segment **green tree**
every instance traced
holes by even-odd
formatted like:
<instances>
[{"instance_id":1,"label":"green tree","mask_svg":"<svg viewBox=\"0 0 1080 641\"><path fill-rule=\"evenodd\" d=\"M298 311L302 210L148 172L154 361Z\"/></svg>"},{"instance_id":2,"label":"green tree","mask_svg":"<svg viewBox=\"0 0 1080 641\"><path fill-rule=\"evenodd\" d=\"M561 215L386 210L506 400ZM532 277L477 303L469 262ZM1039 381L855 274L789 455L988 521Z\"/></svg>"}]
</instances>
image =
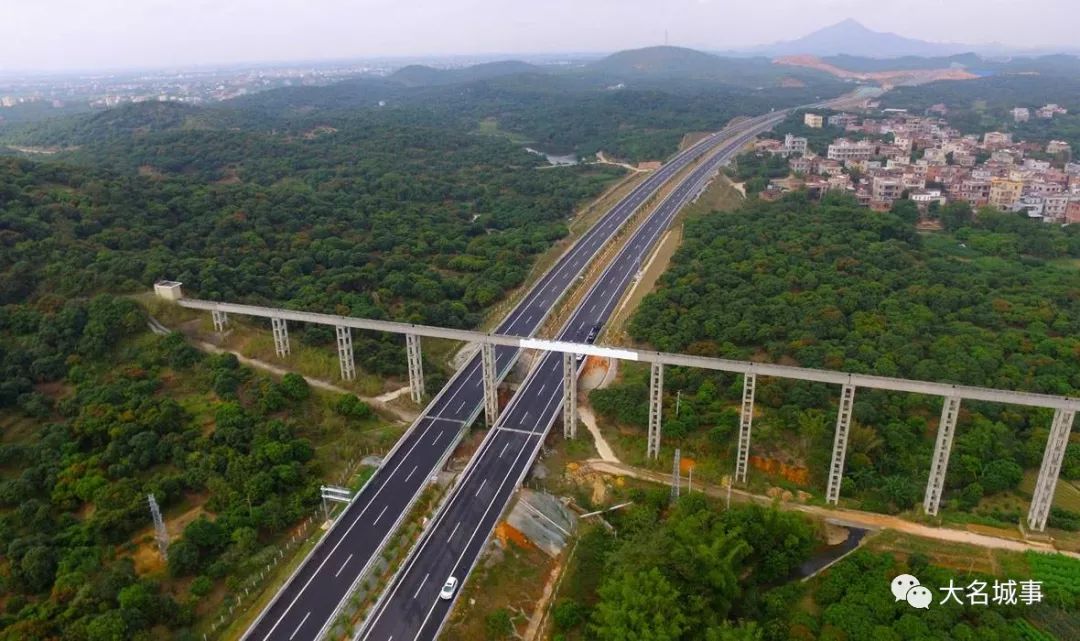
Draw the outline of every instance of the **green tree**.
<instances>
[{"instance_id":1,"label":"green tree","mask_svg":"<svg viewBox=\"0 0 1080 641\"><path fill-rule=\"evenodd\" d=\"M291 372L284 375L280 383L280 387L285 396L295 401L299 401L307 399L310 395L310 388L308 382L300 375Z\"/></svg>"},{"instance_id":2,"label":"green tree","mask_svg":"<svg viewBox=\"0 0 1080 641\"><path fill-rule=\"evenodd\" d=\"M514 627L510 616L505 608L500 608L484 616L486 638L494 640L510 638L514 632Z\"/></svg>"},{"instance_id":3,"label":"green tree","mask_svg":"<svg viewBox=\"0 0 1080 641\"><path fill-rule=\"evenodd\" d=\"M598 591L600 599L593 612L590 630L597 641L677 641L691 626L691 622L682 610L682 597L657 568L645 570L628 571L605 580Z\"/></svg>"}]
</instances>

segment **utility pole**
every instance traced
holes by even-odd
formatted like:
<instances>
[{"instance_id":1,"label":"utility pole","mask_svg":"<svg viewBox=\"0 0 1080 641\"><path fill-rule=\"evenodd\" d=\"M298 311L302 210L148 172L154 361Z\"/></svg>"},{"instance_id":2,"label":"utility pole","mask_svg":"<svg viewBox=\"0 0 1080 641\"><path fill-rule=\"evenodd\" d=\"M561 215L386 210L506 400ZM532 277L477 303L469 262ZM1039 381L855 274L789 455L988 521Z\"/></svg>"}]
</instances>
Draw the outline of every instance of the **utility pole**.
<instances>
[{"instance_id":1,"label":"utility pole","mask_svg":"<svg viewBox=\"0 0 1080 641\"><path fill-rule=\"evenodd\" d=\"M679 390L678 392L677 390L676 412L676 416L678 417L680 413L681 403L681 390Z\"/></svg>"},{"instance_id":2,"label":"utility pole","mask_svg":"<svg viewBox=\"0 0 1080 641\"><path fill-rule=\"evenodd\" d=\"M681 477L680 474L680 449L676 448L674 453L672 479L671 498L673 502L679 498L680 494Z\"/></svg>"},{"instance_id":3,"label":"utility pole","mask_svg":"<svg viewBox=\"0 0 1080 641\"><path fill-rule=\"evenodd\" d=\"M688 494L692 492L692 477L693 467L691 466L688 471Z\"/></svg>"}]
</instances>

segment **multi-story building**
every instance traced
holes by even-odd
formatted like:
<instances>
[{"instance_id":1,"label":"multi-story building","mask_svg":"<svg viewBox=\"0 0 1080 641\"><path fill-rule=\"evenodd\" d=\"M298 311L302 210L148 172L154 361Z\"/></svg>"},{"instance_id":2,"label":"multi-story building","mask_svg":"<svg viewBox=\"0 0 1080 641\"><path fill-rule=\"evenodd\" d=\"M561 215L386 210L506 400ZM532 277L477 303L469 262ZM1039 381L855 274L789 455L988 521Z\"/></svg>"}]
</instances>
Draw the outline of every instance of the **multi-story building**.
<instances>
[{"instance_id":1,"label":"multi-story building","mask_svg":"<svg viewBox=\"0 0 1080 641\"><path fill-rule=\"evenodd\" d=\"M1068 113L1067 109L1063 108L1056 104L1051 103L1037 110L1036 115L1042 119L1051 119L1056 115L1063 115Z\"/></svg>"},{"instance_id":2,"label":"multi-story building","mask_svg":"<svg viewBox=\"0 0 1080 641\"><path fill-rule=\"evenodd\" d=\"M989 204L1002 210L1006 210L1022 198L1024 184L1022 181L1005 178L993 178L990 182L990 187Z\"/></svg>"},{"instance_id":3,"label":"multi-story building","mask_svg":"<svg viewBox=\"0 0 1080 641\"><path fill-rule=\"evenodd\" d=\"M1044 197L1049 195L1060 194L1065 191L1065 185L1061 183L1038 179L1036 180L1026 181L1024 189L1025 193Z\"/></svg>"},{"instance_id":4,"label":"multi-story building","mask_svg":"<svg viewBox=\"0 0 1080 641\"><path fill-rule=\"evenodd\" d=\"M959 200L963 200L974 206L981 206L989 203L991 188L991 183L987 180L968 179L960 182L952 196Z\"/></svg>"},{"instance_id":5,"label":"multi-story building","mask_svg":"<svg viewBox=\"0 0 1080 641\"><path fill-rule=\"evenodd\" d=\"M858 116L847 113L840 113L828 117L827 122L829 126L845 128L858 122Z\"/></svg>"},{"instance_id":6,"label":"multi-story building","mask_svg":"<svg viewBox=\"0 0 1080 641\"><path fill-rule=\"evenodd\" d=\"M953 156L953 161L954 163L963 167L974 167L977 162L977 157L973 154L965 152L956 152Z\"/></svg>"},{"instance_id":7,"label":"multi-story building","mask_svg":"<svg viewBox=\"0 0 1080 641\"><path fill-rule=\"evenodd\" d=\"M811 128L822 128L824 123L823 115L807 113L804 116L804 125Z\"/></svg>"},{"instance_id":8,"label":"multi-story building","mask_svg":"<svg viewBox=\"0 0 1080 641\"><path fill-rule=\"evenodd\" d=\"M827 158L831 160L842 162L850 160L867 160L874 156L876 149L876 145L869 141L860 141L854 142L841 137L828 146Z\"/></svg>"},{"instance_id":9,"label":"multi-story building","mask_svg":"<svg viewBox=\"0 0 1080 641\"><path fill-rule=\"evenodd\" d=\"M874 201L886 203L890 203L900 198L904 190L903 180L894 176L886 175L877 175L872 178L871 185L871 194Z\"/></svg>"},{"instance_id":10,"label":"multi-story building","mask_svg":"<svg viewBox=\"0 0 1080 641\"><path fill-rule=\"evenodd\" d=\"M1030 110L1025 107L1017 107L1012 110L1012 115L1015 122L1019 123L1026 122L1030 120Z\"/></svg>"},{"instance_id":11,"label":"multi-story building","mask_svg":"<svg viewBox=\"0 0 1080 641\"><path fill-rule=\"evenodd\" d=\"M1016 154L1013 150L999 149L992 152L990 159L991 162L1006 164L1014 164L1017 159Z\"/></svg>"},{"instance_id":12,"label":"multi-story building","mask_svg":"<svg viewBox=\"0 0 1080 641\"><path fill-rule=\"evenodd\" d=\"M1044 221L1048 222L1065 223L1069 205L1072 200L1069 195L1061 194L1056 195L1049 195L1044 198L1044 206L1043 211Z\"/></svg>"},{"instance_id":13,"label":"multi-story building","mask_svg":"<svg viewBox=\"0 0 1080 641\"><path fill-rule=\"evenodd\" d=\"M843 166L839 161L831 160L819 160L817 164L817 170L821 175L830 176L839 175L843 173Z\"/></svg>"},{"instance_id":14,"label":"multi-story building","mask_svg":"<svg viewBox=\"0 0 1080 641\"><path fill-rule=\"evenodd\" d=\"M927 163L934 164L946 164L947 155L944 149L931 147L924 150L923 155L923 159L927 161Z\"/></svg>"},{"instance_id":15,"label":"multi-story building","mask_svg":"<svg viewBox=\"0 0 1080 641\"><path fill-rule=\"evenodd\" d=\"M986 132L983 137L983 145L987 147L1012 144L1012 133L998 132Z\"/></svg>"},{"instance_id":16,"label":"multi-story building","mask_svg":"<svg viewBox=\"0 0 1080 641\"><path fill-rule=\"evenodd\" d=\"M1044 220L1044 200L1042 197L1029 195L1023 197L1018 201L1009 206L1008 210L1018 213L1026 213L1027 218Z\"/></svg>"},{"instance_id":17,"label":"multi-story building","mask_svg":"<svg viewBox=\"0 0 1080 641\"><path fill-rule=\"evenodd\" d=\"M921 209L925 209L931 203L936 202L942 206L946 204L947 200L940 190L924 190L911 193L910 199L918 205Z\"/></svg>"},{"instance_id":18,"label":"multi-story building","mask_svg":"<svg viewBox=\"0 0 1080 641\"><path fill-rule=\"evenodd\" d=\"M1069 202L1065 219L1065 224L1080 224L1080 198Z\"/></svg>"},{"instance_id":19,"label":"multi-story building","mask_svg":"<svg viewBox=\"0 0 1080 641\"><path fill-rule=\"evenodd\" d=\"M811 159L805 156L796 156L789 158L789 167L793 173L807 174L811 173L812 166L813 164Z\"/></svg>"},{"instance_id":20,"label":"multi-story building","mask_svg":"<svg viewBox=\"0 0 1080 641\"><path fill-rule=\"evenodd\" d=\"M807 150L807 139L804 137L797 137L792 134L787 134L785 137L782 152L785 156L789 156L792 154L805 154Z\"/></svg>"},{"instance_id":21,"label":"multi-story building","mask_svg":"<svg viewBox=\"0 0 1080 641\"><path fill-rule=\"evenodd\" d=\"M1046 151L1049 154L1057 154L1062 153L1066 154L1071 153L1071 147L1068 142L1057 140L1052 140L1047 144Z\"/></svg>"}]
</instances>

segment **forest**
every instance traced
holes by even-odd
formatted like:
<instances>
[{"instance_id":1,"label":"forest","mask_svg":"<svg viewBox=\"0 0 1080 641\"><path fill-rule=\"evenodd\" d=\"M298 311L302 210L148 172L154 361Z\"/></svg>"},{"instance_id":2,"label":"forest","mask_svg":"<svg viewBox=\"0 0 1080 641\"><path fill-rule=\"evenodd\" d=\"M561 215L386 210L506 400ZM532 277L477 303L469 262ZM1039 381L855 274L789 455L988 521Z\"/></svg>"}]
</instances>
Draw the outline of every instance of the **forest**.
<instances>
[{"instance_id":1,"label":"forest","mask_svg":"<svg viewBox=\"0 0 1080 641\"><path fill-rule=\"evenodd\" d=\"M620 175L623 170L599 166L536 170L540 160L506 141L393 118L357 121L347 127L308 139L240 132L166 130L160 134L114 138L103 169L0 158L0 305L31 298L145 291L159 277L183 281L191 294L205 298L280 304L315 311L381 317L458 327L474 327L490 307L523 281L534 258L567 233L566 221L582 201L596 195ZM397 361L377 357L387 341L365 338L358 351L367 370L394 374Z\"/></svg>"},{"instance_id":2,"label":"forest","mask_svg":"<svg viewBox=\"0 0 1080 641\"><path fill-rule=\"evenodd\" d=\"M1053 616L1025 605L973 606L941 603L937 592L929 610L921 611L895 599L889 588L891 577L912 572L927 586L946 586L952 580L965 586L980 580L990 585L994 578L979 573L936 566L920 554L899 556L861 549L807 582L798 581L800 567L820 546L816 527L802 516L765 507L734 505L726 509L717 501L698 493L685 494L670 506L666 487L627 490L631 507L608 514L612 531L593 525L581 535L552 612L555 641L722 641L855 640L910 641L996 639L1000 641L1051 640L1027 620ZM1080 570L1075 559L1031 553L1028 563L1010 563L1016 581L1032 576L1044 581L1047 604L1062 616L1073 616L1080 598L1080 584L1068 577Z\"/></svg>"},{"instance_id":3,"label":"forest","mask_svg":"<svg viewBox=\"0 0 1080 641\"><path fill-rule=\"evenodd\" d=\"M159 338L146 331L143 311L131 300L106 296L69 301L46 312L26 304L0 307L0 426L4 427L0 456L0 590L5 596L0 622L0 640L125 641L135 639L196 639L192 627L229 588L233 590L277 552L276 540L318 505L318 485L328 459L316 449L328 439L348 439L376 425L373 412L353 397L316 396L301 377L291 374L277 381L240 366L232 355L205 357L177 334ZM154 548L147 497L151 492L177 530L164 564Z\"/></svg>"},{"instance_id":4,"label":"forest","mask_svg":"<svg viewBox=\"0 0 1080 641\"><path fill-rule=\"evenodd\" d=\"M776 203L751 200L738 212L688 220L684 242L654 293L646 297L630 324L632 338L660 350L1074 396L1080 388L1080 261L1080 228L1042 225L1013 215L986 212L961 218L954 232L916 234L912 218L869 212L844 195L828 194L818 205L795 193ZM863 389L857 394L843 492L865 508L893 512L909 509L920 501L929 464L940 400ZM986 508L988 517L1015 524L1022 509L982 506L982 497L1016 490L1025 470L1039 465L1050 421L1049 412L971 402L964 404L948 475L946 501L948 509ZM837 392L823 385L766 379L758 382L757 401L764 415L755 421L755 453L809 469L810 483L821 489L829 456ZM725 465L734 460L733 438L742 379L673 368L666 380L665 438L673 447L684 441L715 453ZM642 430L647 423L647 371L627 367L621 384L590 395L597 411L618 423ZM1080 480L1080 450L1075 442L1068 449L1062 477ZM1053 526L1080 528L1080 514L1054 509ZM681 392L679 416L673 413L675 392Z\"/></svg>"},{"instance_id":5,"label":"forest","mask_svg":"<svg viewBox=\"0 0 1080 641\"><path fill-rule=\"evenodd\" d=\"M380 122L428 125L459 132L476 132L479 122L493 119L503 132L544 151L592 158L597 150L628 161L661 160L673 154L687 132L720 129L734 117L804 104L825 96L839 95L850 88L823 74L786 70L800 77L799 86L781 86L775 66L767 62L747 77L730 77L737 70L747 71L746 64L727 65L720 77L687 77L681 70L662 63L644 76L633 64L602 65L573 73L540 73L521 63L494 63L452 72L421 67L407 67L386 78L359 77L327 86L276 89L201 108L172 104L137 104L89 114L0 127L0 150L4 143L39 146L82 147L57 156L138 167L143 162L158 168L157 157L132 148L130 138L146 139L168 130L175 143L194 147L192 155L163 150L169 164L214 161L224 165L253 145L267 146L267 141L252 140L250 133L301 135L320 127L350 129L350 123L363 123L370 133L381 133ZM488 76L498 64L514 72ZM639 55L643 65L653 58L646 52Z\"/></svg>"}]
</instances>

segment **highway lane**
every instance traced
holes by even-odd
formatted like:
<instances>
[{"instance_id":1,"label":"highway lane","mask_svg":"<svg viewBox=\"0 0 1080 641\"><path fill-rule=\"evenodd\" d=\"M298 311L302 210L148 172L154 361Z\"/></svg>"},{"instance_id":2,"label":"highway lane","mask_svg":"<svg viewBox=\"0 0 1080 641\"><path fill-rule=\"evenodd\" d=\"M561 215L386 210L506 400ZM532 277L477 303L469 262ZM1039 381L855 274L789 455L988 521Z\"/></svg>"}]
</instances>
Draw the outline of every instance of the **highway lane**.
<instances>
[{"instance_id":1,"label":"highway lane","mask_svg":"<svg viewBox=\"0 0 1080 641\"><path fill-rule=\"evenodd\" d=\"M505 507L537 455L548 430L561 413L563 375L561 354L548 352L534 368L486 438L442 510L375 609L358 637L370 641L426 641L435 639L454 601L439 599L439 590L448 576L455 576L463 584ZM680 208L698 194L712 172L758 132L754 129L721 146L713 156L678 185L638 229L584 297L560 333L559 340L584 342L593 326L605 323L633 278ZM766 129L770 119L759 125Z\"/></svg>"},{"instance_id":2,"label":"highway lane","mask_svg":"<svg viewBox=\"0 0 1080 641\"><path fill-rule=\"evenodd\" d=\"M462 429L480 413L483 398L481 364L478 354L454 375L387 456L382 466L341 514L332 527L246 633L244 639L263 641L298 641L318 638L331 624L339 608L408 511L429 477L440 467ZM684 167L728 137L739 134L758 122L754 118L722 132L714 133L678 155L635 187L592 227L544 274L496 330L500 333L530 336L541 326L564 291L580 276L587 264L642 204ZM518 350L500 346L495 350L497 371L504 376L518 356Z\"/></svg>"}]
</instances>

